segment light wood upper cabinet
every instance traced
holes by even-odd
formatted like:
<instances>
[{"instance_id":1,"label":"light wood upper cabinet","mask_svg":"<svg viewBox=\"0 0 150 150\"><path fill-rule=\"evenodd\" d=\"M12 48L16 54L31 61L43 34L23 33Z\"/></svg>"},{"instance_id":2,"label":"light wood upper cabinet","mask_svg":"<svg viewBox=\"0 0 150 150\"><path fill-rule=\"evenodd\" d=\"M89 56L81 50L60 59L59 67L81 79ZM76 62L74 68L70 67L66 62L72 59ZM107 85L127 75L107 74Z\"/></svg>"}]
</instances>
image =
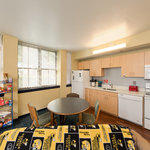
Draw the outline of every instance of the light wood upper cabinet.
<instances>
[{"instance_id":1,"label":"light wood upper cabinet","mask_svg":"<svg viewBox=\"0 0 150 150\"><path fill-rule=\"evenodd\" d=\"M110 67L121 67L121 55L112 55L110 58Z\"/></svg>"},{"instance_id":2,"label":"light wood upper cabinet","mask_svg":"<svg viewBox=\"0 0 150 150\"><path fill-rule=\"evenodd\" d=\"M80 61L78 64L78 69L81 70L85 70L90 69L90 61L86 60L84 61Z\"/></svg>"},{"instance_id":3,"label":"light wood upper cabinet","mask_svg":"<svg viewBox=\"0 0 150 150\"><path fill-rule=\"evenodd\" d=\"M83 62L81 61L79 62L78 63L78 69L81 70L83 69Z\"/></svg>"},{"instance_id":4,"label":"light wood upper cabinet","mask_svg":"<svg viewBox=\"0 0 150 150\"><path fill-rule=\"evenodd\" d=\"M87 61L83 61L83 69L90 69L90 61L86 60Z\"/></svg>"},{"instance_id":5,"label":"light wood upper cabinet","mask_svg":"<svg viewBox=\"0 0 150 150\"><path fill-rule=\"evenodd\" d=\"M97 59L81 61L78 64L78 68L79 70L88 69L90 70L90 76L104 76L104 68L110 68L117 67L121 67L121 72L122 76L127 77L144 77L144 65L150 65L150 49L149 51L147 50L143 51L141 50L139 51L134 51L126 53L118 54L110 56L108 56Z\"/></svg>"},{"instance_id":6,"label":"light wood upper cabinet","mask_svg":"<svg viewBox=\"0 0 150 150\"><path fill-rule=\"evenodd\" d=\"M130 52L123 55L122 60L123 64L122 62L122 76L129 77L144 77L144 51L138 51L134 52Z\"/></svg>"},{"instance_id":7,"label":"light wood upper cabinet","mask_svg":"<svg viewBox=\"0 0 150 150\"><path fill-rule=\"evenodd\" d=\"M110 60L110 56L106 56L108 57L102 57L101 60L102 65L100 66L103 68L110 68L111 66Z\"/></svg>"},{"instance_id":8,"label":"light wood upper cabinet","mask_svg":"<svg viewBox=\"0 0 150 150\"><path fill-rule=\"evenodd\" d=\"M145 50L145 65L150 65L150 50Z\"/></svg>"},{"instance_id":9,"label":"light wood upper cabinet","mask_svg":"<svg viewBox=\"0 0 150 150\"><path fill-rule=\"evenodd\" d=\"M91 60L90 63L90 76L104 76L104 72L101 67L101 59L93 59L95 60Z\"/></svg>"}]
</instances>

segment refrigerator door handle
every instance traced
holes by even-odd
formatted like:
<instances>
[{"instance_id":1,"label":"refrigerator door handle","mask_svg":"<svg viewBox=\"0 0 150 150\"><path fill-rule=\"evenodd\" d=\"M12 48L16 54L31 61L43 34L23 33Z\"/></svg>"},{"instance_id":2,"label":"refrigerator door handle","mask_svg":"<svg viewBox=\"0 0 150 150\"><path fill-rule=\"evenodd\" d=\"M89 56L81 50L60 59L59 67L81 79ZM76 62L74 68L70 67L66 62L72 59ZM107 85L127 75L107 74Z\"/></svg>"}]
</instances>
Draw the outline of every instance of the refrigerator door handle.
<instances>
[{"instance_id":1,"label":"refrigerator door handle","mask_svg":"<svg viewBox=\"0 0 150 150\"><path fill-rule=\"evenodd\" d=\"M79 77L81 77L81 73L79 73Z\"/></svg>"}]
</instances>

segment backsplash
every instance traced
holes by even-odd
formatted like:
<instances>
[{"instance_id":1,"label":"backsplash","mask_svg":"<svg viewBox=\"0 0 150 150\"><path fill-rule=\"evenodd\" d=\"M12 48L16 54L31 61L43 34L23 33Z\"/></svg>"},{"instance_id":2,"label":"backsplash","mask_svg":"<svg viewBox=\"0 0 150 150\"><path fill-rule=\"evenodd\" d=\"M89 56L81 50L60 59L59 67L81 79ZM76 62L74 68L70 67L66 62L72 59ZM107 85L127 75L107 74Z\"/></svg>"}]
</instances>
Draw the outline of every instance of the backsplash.
<instances>
[{"instance_id":1,"label":"backsplash","mask_svg":"<svg viewBox=\"0 0 150 150\"><path fill-rule=\"evenodd\" d=\"M103 77L92 77L97 80L102 80L100 81L107 79L109 82L110 80L112 84L118 86L128 86L133 84L133 81L136 81L136 85L140 87L138 88L145 88L145 84L146 82L150 83L150 80L146 80L143 78L133 78L121 77L121 68L107 68L109 69L104 69L105 73L105 76Z\"/></svg>"}]
</instances>

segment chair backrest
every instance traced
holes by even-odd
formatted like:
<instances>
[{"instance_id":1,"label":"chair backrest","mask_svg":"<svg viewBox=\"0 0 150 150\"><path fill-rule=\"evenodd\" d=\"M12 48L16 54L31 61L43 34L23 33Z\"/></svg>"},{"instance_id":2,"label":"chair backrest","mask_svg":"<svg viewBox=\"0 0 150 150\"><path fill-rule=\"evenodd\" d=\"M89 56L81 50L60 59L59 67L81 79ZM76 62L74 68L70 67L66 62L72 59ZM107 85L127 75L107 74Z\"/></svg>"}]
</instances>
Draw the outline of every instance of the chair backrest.
<instances>
[{"instance_id":1,"label":"chair backrest","mask_svg":"<svg viewBox=\"0 0 150 150\"><path fill-rule=\"evenodd\" d=\"M100 107L99 101L97 100L95 104L95 124L99 123L98 122L99 117L101 108Z\"/></svg>"},{"instance_id":2,"label":"chair backrest","mask_svg":"<svg viewBox=\"0 0 150 150\"><path fill-rule=\"evenodd\" d=\"M66 97L74 97L79 98L79 95L76 93L70 93L66 95L68 96Z\"/></svg>"},{"instance_id":3,"label":"chair backrest","mask_svg":"<svg viewBox=\"0 0 150 150\"><path fill-rule=\"evenodd\" d=\"M26 104L28 105L29 113L30 111L30 116L32 120L34 125L37 127L39 127L38 117L37 112L35 107L30 105L31 104Z\"/></svg>"}]
</instances>

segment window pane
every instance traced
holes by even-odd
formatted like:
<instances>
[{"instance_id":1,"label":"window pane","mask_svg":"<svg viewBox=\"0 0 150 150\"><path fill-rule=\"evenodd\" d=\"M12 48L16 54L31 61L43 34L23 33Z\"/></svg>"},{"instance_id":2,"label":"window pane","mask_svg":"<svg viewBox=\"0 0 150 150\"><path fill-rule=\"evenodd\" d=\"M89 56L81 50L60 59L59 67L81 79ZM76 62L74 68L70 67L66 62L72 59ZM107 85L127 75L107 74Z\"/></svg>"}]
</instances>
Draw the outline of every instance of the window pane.
<instances>
[{"instance_id":1,"label":"window pane","mask_svg":"<svg viewBox=\"0 0 150 150\"><path fill-rule=\"evenodd\" d=\"M19 83L19 88L30 87L34 87L42 85L56 85L56 75L57 71L56 70L56 53L54 52L49 51L45 50L41 50L38 48L34 48L27 46L18 45L18 65ZM41 69L42 67L42 71Z\"/></svg>"},{"instance_id":2,"label":"window pane","mask_svg":"<svg viewBox=\"0 0 150 150\"><path fill-rule=\"evenodd\" d=\"M18 67L20 67L27 68L28 66L28 47L24 46L20 46L19 44L18 49Z\"/></svg>"},{"instance_id":3,"label":"window pane","mask_svg":"<svg viewBox=\"0 0 150 150\"><path fill-rule=\"evenodd\" d=\"M49 70L49 85L56 85L56 71L54 70Z\"/></svg>"},{"instance_id":4,"label":"window pane","mask_svg":"<svg viewBox=\"0 0 150 150\"><path fill-rule=\"evenodd\" d=\"M29 48L29 68L38 68L38 49L33 48Z\"/></svg>"},{"instance_id":5,"label":"window pane","mask_svg":"<svg viewBox=\"0 0 150 150\"><path fill-rule=\"evenodd\" d=\"M38 86L38 73L36 69L29 69L29 87L34 87Z\"/></svg>"},{"instance_id":6,"label":"window pane","mask_svg":"<svg viewBox=\"0 0 150 150\"><path fill-rule=\"evenodd\" d=\"M48 69L50 65L49 62L49 52L44 50L41 51L42 63L42 68Z\"/></svg>"},{"instance_id":7,"label":"window pane","mask_svg":"<svg viewBox=\"0 0 150 150\"><path fill-rule=\"evenodd\" d=\"M48 71L49 70L42 70L42 85L48 85L49 84L48 79L49 76L47 75L49 74Z\"/></svg>"},{"instance_id":8,"label":"window pane","mask_svg":"<svg viewBox=\"0 0 150 150\"><path fill-rule=\"evenodd\" d=\"M19 80L19 88L29 87L28 86L28 69L20 69L18 70Z\"/></svg>"},{"instance_id":9,"label":"window pane","mask_svg":"<svg viewBox=\"0 0 150 150\"><path fill-rule=\"evenodd\" d=\"M48 69L55 69L56 64L55 59L55 53L53 52L49 52L49 60L50 68Z\"/></svg>"}]
</instances>

